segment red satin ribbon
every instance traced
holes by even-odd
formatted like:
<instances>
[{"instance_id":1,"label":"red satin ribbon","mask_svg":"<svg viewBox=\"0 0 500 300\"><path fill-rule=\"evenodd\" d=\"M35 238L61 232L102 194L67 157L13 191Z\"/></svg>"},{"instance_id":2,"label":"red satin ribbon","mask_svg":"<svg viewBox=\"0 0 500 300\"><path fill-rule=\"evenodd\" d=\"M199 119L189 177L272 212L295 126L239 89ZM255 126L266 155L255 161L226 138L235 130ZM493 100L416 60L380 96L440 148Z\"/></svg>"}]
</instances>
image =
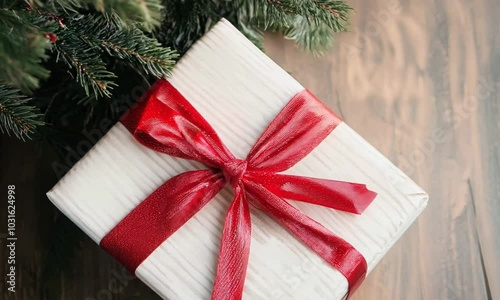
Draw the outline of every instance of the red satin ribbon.
<instances>
[{"instance_id":1,"label":"red satin ribbon","mask_svg":"<svg viewBox=\"0 0 500 300\"><path fill-rule=\"evenodd\" d=\"M235 196L226 217L212 296L212 300L241 299L246 273L250 248L251 228L249 200L253 201L289 231L318 254L347 278L350 293L362 282L368 269L364 258L353 246L318 223L287 202L285 198L314 204L357 214L361 214L377 195L361 184L331 180L277 174L290 168L306 156L328 136L342 120L306 89L294 96L270 124L251 150L245 160L236 159L222 142L213 129L191 104L167 80L161 80L151 88L139 106L131 110L121 121L141 144L149 148L169 155L199 161L209 169L186 172L171 178L149 196L104 237L100 244L105 249L132 272L158 247L201 209L228 183L233 187Z\"/></svg>"}]
</instances>

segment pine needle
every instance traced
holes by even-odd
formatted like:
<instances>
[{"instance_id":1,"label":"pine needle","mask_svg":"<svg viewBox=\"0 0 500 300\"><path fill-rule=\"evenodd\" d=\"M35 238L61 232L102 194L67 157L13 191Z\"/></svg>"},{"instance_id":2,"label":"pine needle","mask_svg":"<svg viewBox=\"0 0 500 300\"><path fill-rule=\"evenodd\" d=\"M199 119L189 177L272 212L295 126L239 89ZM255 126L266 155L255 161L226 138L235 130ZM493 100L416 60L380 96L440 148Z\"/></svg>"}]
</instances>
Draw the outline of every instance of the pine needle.
<instances>
[{"instance_id":1,"label":"pine needle","mask_svg":"<svg viewBox=\"0 0 500 300\"><path fill-rule=\"evenodd\" d=\"M30 93L39 87L40 80L48 77L50 72L40 64L48 58L46 51L50 46L47 40L43 35L38 33L36 28L29 24L29 20L25 20L19 15L12 11L0 8L0 79L20 89L26 93Z\"/></svg>"},{"instance_id":2,"label":"pine needle","mask_svg":"<svg viewBox=\"0 0 500 300\"><path fill-rule=\"evenodd\" d=\"M111 97L111 89L117 84L112 81L116 76L115 74L107 70L106 65L100 56L96 52L87 50L84 43L70 32L65 34L61 38L62 42L55 43L54 49L58 54L57 58L67 64L69 68L76 72L76 79L84 89L87 96L93 94L97 97Z\"/></svg>"},{"instance_id":3,"label":"pine needle","mask_svg":"<svg viewBox=\"0 0 500 300\"><path fill-rule=\"evenodd\" d=\"M107 14L103 16L87 16L71 24L74 31L80 32L79 37L86 42L91 47L99 49L114 57L121 59L126 60L135 65L136 68L141 69L147 74L152 75L157 78L165 77L169 75L170 71L173 67L178 56L176 52L167 47L163 47L156 39L148 37L140 30L136 28L129 28L121 26L118 16L113 14L109 15ZM78 24L92 24L83 26Z\"/></svg>"},{"instance_id":4,"label":"pine needle","mask_svg":"<svg viewBox=\"0 0 500 300\"><path fill-rule=\"evenodd\" d=\"M0 131L9 135L12 134L21 140L30 139L38 126L42 126L44 123L41 119L42 116L36 107L29 105L31 98L27 98L26 96L19 94L19 90L9 87L4 84L0 83Z\"/></svg>"},{"instance_id":5,"label":"pine needle","mask_svg":"<svg viewBox=\"0 0 500 300\"><path fill-rule=\"evenodd\" d=\"M238 16L241 24L246 24L247 30L252 26L284 34L286 38L293 40L304 49L314 54L322 54L333 46L333 36L335 32L345 31L349 23L349 13L353 9L343 1L320 0L240 0L240 5Z\"/></svg>"}]
</instances>

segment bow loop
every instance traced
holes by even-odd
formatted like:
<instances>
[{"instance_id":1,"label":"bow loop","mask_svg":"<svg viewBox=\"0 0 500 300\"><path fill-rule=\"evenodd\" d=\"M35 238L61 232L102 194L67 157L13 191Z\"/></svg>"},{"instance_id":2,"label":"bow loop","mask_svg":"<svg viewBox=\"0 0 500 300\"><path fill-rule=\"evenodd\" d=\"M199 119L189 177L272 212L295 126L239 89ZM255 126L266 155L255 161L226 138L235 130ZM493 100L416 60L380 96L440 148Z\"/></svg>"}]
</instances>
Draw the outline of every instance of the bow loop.
<instances>
[{"instance_id":1,"label":"bow loop","mask_svg":"<svg viewBox=\"0 0 500 300\"><path fill-rule=\"evenodd\" d=\"M214 130L192 105L169 83L165 80L159 80L137 106L123 117L121 121L131 132L138 141L145 146L156 151L180 158L195 160L213 168L219 168L227 161L233 160L234 156L224 145Z\"/></svg>"},{"instance_id":2,"label":"bow loop","mask_svg":"<svg viewBox=\"0 0 500 300\"><path fill-rule=\"evenodd\" d=\"M247 157L250 167L255 170L263 170L274 173L285 171L293 166L305 157L325 139L342 120L337 116L328 108L315 96L307 90L296 95L291 100L275 118L267 128L250 151Z\"/></svg>"}]
</instances>

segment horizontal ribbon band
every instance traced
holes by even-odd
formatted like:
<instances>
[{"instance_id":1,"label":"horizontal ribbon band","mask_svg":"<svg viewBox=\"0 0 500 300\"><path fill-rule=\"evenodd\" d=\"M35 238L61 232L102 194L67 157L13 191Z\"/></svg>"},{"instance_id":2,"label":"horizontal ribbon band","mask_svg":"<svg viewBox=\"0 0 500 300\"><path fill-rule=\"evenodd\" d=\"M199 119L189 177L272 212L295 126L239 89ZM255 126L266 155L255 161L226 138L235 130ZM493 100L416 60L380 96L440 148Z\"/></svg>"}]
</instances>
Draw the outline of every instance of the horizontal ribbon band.
<instances>
[{"instance_id":1,"label":"horizontal ribbon band","mask_svg":"<svg viewBox=\"0 0 500 300\"><path fill-rule=\"evenodd\" d=\"M214 130L192 105L167 80L160 80L150 89L138 106L127 113L120 121L132 133L139 143L158 152L203 163L208 169L187 172L177 175L161 185L104 237L100 245L132 272L158 247L206 205L228 183L234 188L234 197L225 220L212 297L215 300L241 299L242 295L250 251L251 227L249 201L252 201L348 279L350 293L361 283L367 271L367 264L364 258L353 246L301 212L285 199L300 201L357 214L361 214L377 195L361 184L331 180L279 174L293 166L305 157L325 139L342 121L309 91L304 90L294 96L270 124L250 151L245 160L237 159L224 145Z\"/></svg>"}]
</instances>

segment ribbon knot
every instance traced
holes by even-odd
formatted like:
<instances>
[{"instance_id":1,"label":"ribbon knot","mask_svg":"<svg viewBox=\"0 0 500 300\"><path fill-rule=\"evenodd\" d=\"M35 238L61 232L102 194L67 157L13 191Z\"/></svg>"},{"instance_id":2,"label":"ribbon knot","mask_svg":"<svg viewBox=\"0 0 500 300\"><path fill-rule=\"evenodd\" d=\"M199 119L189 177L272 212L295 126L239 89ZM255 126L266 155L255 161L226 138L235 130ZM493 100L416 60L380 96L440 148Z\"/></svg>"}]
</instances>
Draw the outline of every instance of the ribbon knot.
<instances>
[{"instance_id":1,"label":"ribbon knot","mask_svg":"<svg viewBox=\"0 0 500 300\"><path fill-rule=\"evenodd\" d=\"M237 159L224 145L215 131L194 107L167 81L160 80L150 89L141 103L122 118L121 122L134 136L138 142L153 150L173 156L198 161L208 168L183 173L171 178L159 187L133 210L101 240L101 245L132 272L157 248L205 206L229 182L234 188L234 197L225 219L212 297L213 300L241 299L250 252L251 228L249 197L264 211L346 277L350 293L362 282L367 270L367 263L363 256L351 245L289 203L287 199L309 203L360 215L377 195L363 184L281 174L295 165L317 147L342 121L318 99L308 91L304 90L295 95L270 124L251 149L245 160Z\"/></svg>"},{"instance_id":2,"label":"ribbon knot","mask_svg":"<svg viewBox=\"0 0 500 300\"><path fill-rule=\"evenodd\" d=\"M223 169L223 173L226 180L234 188L240 183L244 176L247 169L248 163L246 160L234 159L224 164Z\"/></svg>"}]
</instances>

